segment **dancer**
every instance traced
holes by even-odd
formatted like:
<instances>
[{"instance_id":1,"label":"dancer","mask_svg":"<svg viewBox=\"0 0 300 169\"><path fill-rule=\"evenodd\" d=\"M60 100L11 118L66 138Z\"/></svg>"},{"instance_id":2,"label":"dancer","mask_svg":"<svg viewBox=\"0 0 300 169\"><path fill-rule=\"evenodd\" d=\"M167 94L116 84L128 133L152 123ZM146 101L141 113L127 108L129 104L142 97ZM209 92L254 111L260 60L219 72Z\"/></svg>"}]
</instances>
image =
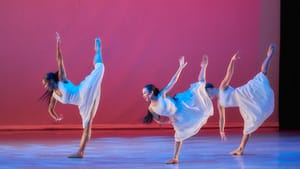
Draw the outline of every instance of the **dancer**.
<instances>
[{"instance_id":1,"label":"dancer","mask_svg":"<svg viewBox=\"0 0 300 169\"><path fill-rule=\"evenodd\" d=\"M218 103L222 106L220 114L220 130L224 132L225 122L225 107L238 107L244 122L243 136L242 137L241 142L238 148L231 152L232 155L243 155L244 150L251 133L252 133L271 115L274 110L274 93L269 83L269 81L266 75L267 75L268 68L275 49L275 45L271 44L268 49L266 57L261 67L261 70L254 78L243 85L234 89L229 84L233 75L234 69L234 64L237 59L239 59L238 52L233 55L227 68L227 71L225 77L220 84L219 99Z\"/></svg>"},{"instance_id":2,"label":"dancer","mask_svg":"<svg viewBox=\"0 0 300 169\"><path fill-rule=\"evenodd\" d=\"M211 100L214 96L217 96L218 92L214 89L212 85L208 83L206 84L205 78L208 61L207 57L208 56L204 55L202 61L200 74L199 72L198 82L191 84L189 89L181 93L176 94L172 99L168 94L177 81L183 69L187 64L182 56L179 60L179 68L173 76L169 83L160 91L155 85L151 84L145 85L143 89L143 96L146 101L149 102L148 112L144 119L144 123L151 123L154 119L157 123L168 124L172 124L175 131L174 157L166 163L169 164L177 164L179 161L178 157L182 146L183 141L189 138L198 133L200 129L207 121L210 116L213 115L213 104ZM209 88L206 92L206 87Z\"/></svg>"},{"instance_id":3,"label":"dancer","mask_svg":"<svg viewBox=\"0 0 300 169\"><path fill-rule=\"evenodd\" d=\"M93 120L97 111L100 99L101 89L100 89L104 73L104 66L102 58L100 39L96 37L95 43L94 68L90 74L82 81L78 85L74 85L67 77L63 61L63 58L61 50L61 40L58 32L56 36L57 50L57 54L56 58L58 66L58 72L51 72L47 73L42 82L47 90L41 98L46 100L47 98L49 107L48 110L51 117L57 122L61 121L62 117L56 113L54 109L57 102L58 101L64 104L70 104L77 105L81 116L82 122L83 131L81 139L80 144L79 150L75 153L67 157L72 158L83 158L86 145L91 136L91 133Z\"/></svg>"}]
</instances>

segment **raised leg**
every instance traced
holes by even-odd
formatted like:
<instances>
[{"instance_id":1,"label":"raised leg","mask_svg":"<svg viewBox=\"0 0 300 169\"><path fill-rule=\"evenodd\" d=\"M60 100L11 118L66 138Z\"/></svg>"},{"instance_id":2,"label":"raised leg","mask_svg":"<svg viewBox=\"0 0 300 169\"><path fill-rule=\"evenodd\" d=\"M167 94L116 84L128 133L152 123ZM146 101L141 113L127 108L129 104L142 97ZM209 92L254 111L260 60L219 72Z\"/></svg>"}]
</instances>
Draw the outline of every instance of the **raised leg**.
<instances>
[{"instance_id":1,"label":"raised leg","mask_svg":"<svg viewBox=\"0 0 300 169\"><path fill-rule=\"evenodd\" d=\"M100 38L96 38L95 41L95 51L94 60L94 64L98 63L102 63L103 62L102 57L102 55L101 42Z\"/></svg>"},{"instance_id":2,"label":"raised leg","mask_svg":"<svg viewBox=\"0 0 300 169\"><path fill-rule=\"evenodd\" d=\"M267 73L270 62L275 50L275 45L273 44L271 44L268 49L266 58L265 59L261 67L261 72L263 72L266 76L267 74Z\"/></svg>"}]
</instances>

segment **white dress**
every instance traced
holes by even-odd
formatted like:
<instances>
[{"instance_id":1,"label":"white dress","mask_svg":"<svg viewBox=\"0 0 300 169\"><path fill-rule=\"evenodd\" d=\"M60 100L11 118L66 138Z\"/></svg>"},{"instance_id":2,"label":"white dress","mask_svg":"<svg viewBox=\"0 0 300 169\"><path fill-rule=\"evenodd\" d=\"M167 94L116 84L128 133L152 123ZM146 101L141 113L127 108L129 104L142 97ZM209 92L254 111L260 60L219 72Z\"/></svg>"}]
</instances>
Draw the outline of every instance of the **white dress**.
<instances>
[{"instance_id":1,"label":"white dress","mask_svg":"<svg viewBox=\"0 0 300 169\"><path fill-rule=\"evenodd\" d=\"M58 83L58 87L61 92L62 92L62 97L58 96L54 91L53 93L53 97L60 102L66 104L71 104L76 105L78 106L82 121L82 125L84 129L87 125L91 116L95 116L95 115L97 111L100 100L101 90L101 85L104 73L104 64L102 63L97 63L91 73L82 81L77 85L74 85L71 81L63 82L59 81ZM94 105L94 110L93 108Z\"/></svg>"},{"instance_id":2,"label":"white dress","mask_svg":"<svg viewBox=\"0 0 300 169\"><path fill-rule=\"evenodd\" d=\"M160 115L167 116L174 119L173 125L175 132L175 136L174 134L175 141L182 141L186 139L191 137L199 132L200 128L205 124L210 116L213 115L213 104L207 93L205 89L205 82L197 82L192 84L191 84L189 89L184 92L178 94L173 98L168 97L164 99L160 94L158 97L158 104L155 106L150 106L150 108L156 113Z\"/></svg>"},{"instance_id":3,"label":"white dress","mask_svg":"<svg viewBox=\"0 0 300 169\"><path fill-rule=\"evenodd\" d=\"M239 107L240 112L242 117L244 121L244 127L243 134L249 134L253 132L271 115L274 110L274 93L272 89L266 76L261 71L252 79L245 84L235 89L229 86L226 90L220 90L219 95L219 99L218 101L221 106L226 107Z\"/></svg>"}]
</instances>

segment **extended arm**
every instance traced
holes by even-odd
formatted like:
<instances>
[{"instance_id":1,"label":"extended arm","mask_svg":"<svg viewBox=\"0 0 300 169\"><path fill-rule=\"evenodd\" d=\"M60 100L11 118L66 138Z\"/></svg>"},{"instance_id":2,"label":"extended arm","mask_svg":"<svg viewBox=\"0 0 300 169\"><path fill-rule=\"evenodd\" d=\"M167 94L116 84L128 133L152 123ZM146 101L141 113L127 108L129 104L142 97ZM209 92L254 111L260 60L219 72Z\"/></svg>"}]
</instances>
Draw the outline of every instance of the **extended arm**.
<instances>
[{"instance_id":1,"label":"extended arm","mask_svg":"<svg viewBox=\"0 0 300 169\"><path fill-rule=\"evenodd\" d=\"M205 81L206 79L206 70L208 63L208 59L207 55L203 55L202 61L200 67L201 65L201 69L199 74L198 81Z\"/></svg>"},{"instance_id":2,"label":"extended arm","mask_svg":"<svg viewBox=\"0 0 300 169\"><path fill-rule=\"evenodd\" d=\"M232 78L232 76L234 72L234 62L238 59L237 55L238 57L238 53L239 52L235 53L232 57L228 66L227 69L225 77L222 81L219 88L222 90L226 89L229 85L230 82Z\"/></svg>"},{"instance_id":3,"label":"extended arm","mask_svg":"<svg viewBox=\"0 0 300 169\"><path fill-rule=\"evenodd\" d=\"M57 47L57 53L56 58L58 66L58 75L59 81L64 81L68 78L66 78L66 74L64 65L63 60L61 49L61 42L60 37L58 33L56 33Z\"/></svg>"},{"instance_id":4,"label":"extended arm","mask_svg":"<svg viewBox=\"0 0 300 169\"><path fill-rule=\"evenodd\" d=\"M174 74L172 78L166 87L163 88L161 92L162 92L163 97L166 97L166 93L170 91L173 86L174 86L178 79L183 69L187 64L188 63L184 61L184 57L182 56L179 60L179 62L180 64L178 69L175 74Z\"/></svg>"}]
</instances>

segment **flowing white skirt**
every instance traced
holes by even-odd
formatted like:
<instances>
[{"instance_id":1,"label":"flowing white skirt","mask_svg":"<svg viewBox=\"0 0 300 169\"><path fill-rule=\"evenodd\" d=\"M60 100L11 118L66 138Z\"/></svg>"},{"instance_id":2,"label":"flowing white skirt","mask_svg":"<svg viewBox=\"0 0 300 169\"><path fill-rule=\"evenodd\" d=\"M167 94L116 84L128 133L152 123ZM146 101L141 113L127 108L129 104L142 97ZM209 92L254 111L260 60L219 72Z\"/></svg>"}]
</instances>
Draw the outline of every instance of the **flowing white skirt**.
<instances>
[{"instance_id":1,"label":"flowing white skirt","mask_svg":"<svg viewBox=\"0 0 300 169\"><path fill-rule=\"evenodd\" d=\"M209 117L213 115L213 104L207 93L205 89L205 83L203 82L192 83L189 89L182 93L177 94L175 98L175 102L177 110L174 116L175 122L172 124L174 128L175 132L175 141L182 141L193 136L198 133L202 126L205 125Z\"/></svg>"},{"instance_id":2,"label":"flowing white skirt","mask_svg":"<svg viewBox=\"0 0 300 169\"><path fill-rule=\"evenodd\" d=\"M228 107L234 107L238 106L242 117L244 121L244 127L243 134L249 134L255 131L259 127L260 127L265 120L271 115L274 110L274 93L272 89L266 76L260 71L253 79L249 81L244 85L234 89L230 87L224 91L220 91L219 96L219 102L221 106Z\"/></svg>"},{"instance_id":3,"label":"flowing white skirt","mask_svg":"<svg viewBox=\"0 0 300 169\"><path fill-rule=\"evenodd\" d=\"M104 67L103 63L97 63L91 73L87 76L85 78L79 85L79 88L80 100L78 105L80 113L82 120L82 124L83 128L85 128L89 122L92 116L93 117L94 117L97 111L99 105L101 92L101 85L104 73Z\"/></svg>"}]
</instances>

